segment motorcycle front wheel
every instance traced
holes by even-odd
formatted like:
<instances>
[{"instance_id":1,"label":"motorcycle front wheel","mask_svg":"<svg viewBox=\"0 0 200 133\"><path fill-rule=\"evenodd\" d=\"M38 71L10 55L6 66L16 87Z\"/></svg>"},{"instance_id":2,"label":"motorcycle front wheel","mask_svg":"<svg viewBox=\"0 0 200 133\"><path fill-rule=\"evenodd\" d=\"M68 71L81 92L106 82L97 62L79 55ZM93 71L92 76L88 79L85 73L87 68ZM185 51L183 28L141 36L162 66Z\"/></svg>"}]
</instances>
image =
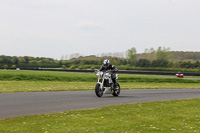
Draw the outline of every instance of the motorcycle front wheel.
<instances>
[{"instance_id":1,"label":"motorcycle front wheel","mask_svg":"<svg viewBox=\"0 0 200 133\"><path fill-rule=\"evenodd\" d=\"M112 94L114 96L119 96L120 92L120 86L117 82L117 85Z\"/></svg>"},{"instance_id":2,"label":"motorcycle front wheel","mask_svg":"<svg viewBox=\"0 0 200 133\"><path fill-rule=\"evenodd\" d=\"M103 94L103 89L100 88L100 84L97 83L95 87L95 92L96 96L101 97Z\"/></svg>"}]
</instances>

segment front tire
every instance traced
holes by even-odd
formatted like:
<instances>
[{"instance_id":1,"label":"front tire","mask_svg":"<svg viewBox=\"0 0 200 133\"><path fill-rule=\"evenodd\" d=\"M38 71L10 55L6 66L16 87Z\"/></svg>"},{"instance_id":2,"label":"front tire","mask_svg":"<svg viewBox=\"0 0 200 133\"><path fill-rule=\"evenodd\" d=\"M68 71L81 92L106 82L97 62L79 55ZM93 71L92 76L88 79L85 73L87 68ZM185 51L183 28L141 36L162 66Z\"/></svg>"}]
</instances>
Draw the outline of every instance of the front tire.
<instances>
[{"instance_id":1,"label":"front tire","mask_svg":"<svg viewBox=\"0 0 200 133\"><path fill-rule=\"evenodd\" d=\"M95 92L96 96L101 97L103 94L103 89L100 88L100 84L97 83L95 87Z\"/></svg>"},{"instance_id":2,"label":"front tire","mask_svg":"<svg viewBox=\"0 0 200 133\"><path fill-rule=\"evenodd\" d=\"M117 96L119 96L120 92L120 86L117 82L117 85L115 89L114 90L112 95L116 97Z\"/></svg>"}]
</instances>

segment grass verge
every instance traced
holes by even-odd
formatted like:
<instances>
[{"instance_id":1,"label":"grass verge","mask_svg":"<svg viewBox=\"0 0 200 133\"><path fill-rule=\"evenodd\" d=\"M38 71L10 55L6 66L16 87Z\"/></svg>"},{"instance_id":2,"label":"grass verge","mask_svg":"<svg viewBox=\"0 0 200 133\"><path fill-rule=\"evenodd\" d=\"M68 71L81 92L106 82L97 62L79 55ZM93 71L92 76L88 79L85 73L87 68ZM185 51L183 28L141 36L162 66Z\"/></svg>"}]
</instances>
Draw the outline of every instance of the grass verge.
<instances>
[{"instance_id":1,"label":"grass verge","mask_svg":"<svg viewBox=\"0 0 200 133\"><path fill-rule=\"evenodd\" d=\"M24 92L47 91L57 91L80 90L93 90L97 81L97 76L93 74L89 73L82 73L60 72L38 71L26 71L6 70L0 70L0 93L11 92ZM172 78L172 76L159 76L159 77L152 75L138 75L124 74L120 74L119 77L118 82L120 83L121 89L166 89L171 88L169 89L175 88L192 89L199 88L200 83L200 79L182 79Z\"/></svg>"},{"instance_id":2,"label":"grass verge","mask_svg":"<svg viewBox=\"0 0 200 133\"><path fill-rule=\"evenodd\" d=\"M96 84L96 82L73 82L55 81L0 81L0 93L19 92L37 92L56 91L67 91L86 90L94 90L94 88ZM137 82L130 82L126 83L122 82L119 82L121 89L181 89L199 89L200 87L199 83L165 83Z\"/></svg>"},{"instance_id":3,"label":"grass verge","mask_svg":"<svg viewBox=\"0 0 200 133\"><path fill-rule=\"evenodd\" d=\"M21 117L12 118L4 119L0 120L0 133L11 133L15 132L20 133L24 132L35 133L64 133L68 132L79 133L89 132L94 133L105 132L114 133L118 132L121 133L125 132L130 133L152 133L158 132L161 133L181 133L200 132L200 113L199 115L200 106L199 106L200 99L192 99L188 100L178 100L168 101L154 102L133 104L112 106L89 110L69 111L58 113L38 115Z\"/></svg>"},{"instance_id":4,"label":"grass verge","mask_svg":"<svg viewBox=\"0 0 200 133\"><path fill-rule=\"evenodd\" d=\"M0 81L25 81L23 80L30 81L56 81L75 82L95 82L97 81L97 77L95 74L89 73L79 73L73 72L75 73L69 72L59 72L41 71L25 71L7 70L0 70ZM157 77L153 77L148 75L144 76L122 74L120 74L119 77L118 81L121 82L148 82L161 83L165 82L172 83L200 83L200 80L198 79L191 79L165 78L168 77L168 76L161 78L163 76Z\"/></svg>"}]
</instances>

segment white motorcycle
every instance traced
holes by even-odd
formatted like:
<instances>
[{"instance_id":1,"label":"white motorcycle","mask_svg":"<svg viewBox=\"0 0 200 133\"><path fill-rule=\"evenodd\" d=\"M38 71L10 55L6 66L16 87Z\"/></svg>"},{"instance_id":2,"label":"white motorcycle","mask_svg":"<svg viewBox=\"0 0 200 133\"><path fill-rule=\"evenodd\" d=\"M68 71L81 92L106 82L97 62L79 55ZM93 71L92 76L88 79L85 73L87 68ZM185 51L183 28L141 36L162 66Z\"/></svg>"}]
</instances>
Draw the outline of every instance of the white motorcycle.
<instances>
[{"instance_id":1,"label":"white motorcycle","mask_svg":"<svg viewBox=\"0 0 200 133\"><path fill-rule=\"evenodd\" d=\"M120 86L117 82L115 86L114 84L115 83L113 83L111 75L113 74L113 71L111 70L109 70L104 72L102 71L97 71L96 72L95 71L96 75L100 76L98 78L98 82L96 84L95 88L95 92L98 97L100 97L104 94L112 94L114 96L118 96L120 93ZM114 75L116 76L116 79L118 79L118 74Z\"/></svg>"}]
</instances>

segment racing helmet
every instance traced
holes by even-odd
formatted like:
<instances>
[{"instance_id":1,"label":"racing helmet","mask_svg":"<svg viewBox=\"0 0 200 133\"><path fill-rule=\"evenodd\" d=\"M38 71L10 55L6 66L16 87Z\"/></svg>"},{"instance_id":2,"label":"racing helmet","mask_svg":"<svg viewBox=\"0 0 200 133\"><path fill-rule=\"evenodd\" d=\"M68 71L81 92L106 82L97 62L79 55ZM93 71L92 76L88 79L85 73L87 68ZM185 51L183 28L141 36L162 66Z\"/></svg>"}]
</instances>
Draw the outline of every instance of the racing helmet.
<instances>
[{"instance_id":1,"label":"racing helmet","mask_svg":"<svg viewBox=\"0 0 200 133\"><path fill-rule=\"evenodd\" d=\"M103 63L104 66L108 66L110 63L111 62L107 59L106 58L103 62Z\"/></svg>"}]
</instances>

